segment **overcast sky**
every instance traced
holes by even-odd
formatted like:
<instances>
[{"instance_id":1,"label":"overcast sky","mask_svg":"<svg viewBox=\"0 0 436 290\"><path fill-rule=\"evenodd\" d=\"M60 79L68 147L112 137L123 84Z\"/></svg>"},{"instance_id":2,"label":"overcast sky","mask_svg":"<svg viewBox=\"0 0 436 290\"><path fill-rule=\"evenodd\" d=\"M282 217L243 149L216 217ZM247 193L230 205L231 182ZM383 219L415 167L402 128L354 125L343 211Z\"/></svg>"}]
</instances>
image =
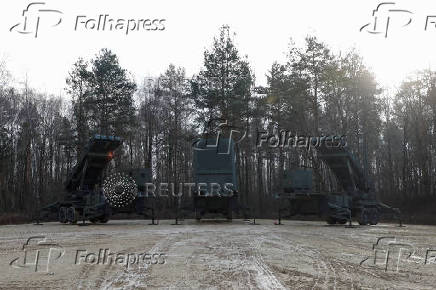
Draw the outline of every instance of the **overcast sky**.
<instances>
[{"instance_id":1,"label":"overcast sky","mask_svg":"<svg viewBox=\"0 0 436 290\"><path fill-rule=\"evenodd\" d=\"M102 48L109 48L118 55L122 66L132 73L138 82L145 77L160 75L170 63L185 67L189 76L198 72L202 65L204 49L210 47L221 25L228 24L236 34L236 43L242 55L247 55L256 76L258 86L266 83L265 75L273 62L283 60L291 37L298 44L302 45L306 34L314 35L327 44L334 52L345 51L353 47L357 49L383 86L395 86L410 73L415 70L427 68L436 69L436 26L436 16L431 18L425 31L426 17L436 15L436 1L397 1L393 4L384 4L378 16L378 25L375 30L372 13L382 1L355 0L303 1L222 1L167 0L151 1L38 1L46 4L34 4L27 13L27 26L24 30L23 10L33 1L2 0L0 12L0 58L5 59L8 67L18 85L27 75L30 85L44 92L64 95L65 77L78 57L91 58ZM100 14L108 15L107 19L135 19L131 24L142 25L140 30L130 31L126 36L126 29L99 31L85 28L85 20L98 19ZM166 19L161 24L164 30L146 31L140 19ZM388 37L385 37L385 21L389 15ZM38 34L35 38L36 22L39 14ZM77 15L80 20L75 31ZM386 11L390 9L407 11ZM90 21L87 28L93 25ZM360 31L365 24L369 25Z\"/></svg>"}]
</instances>

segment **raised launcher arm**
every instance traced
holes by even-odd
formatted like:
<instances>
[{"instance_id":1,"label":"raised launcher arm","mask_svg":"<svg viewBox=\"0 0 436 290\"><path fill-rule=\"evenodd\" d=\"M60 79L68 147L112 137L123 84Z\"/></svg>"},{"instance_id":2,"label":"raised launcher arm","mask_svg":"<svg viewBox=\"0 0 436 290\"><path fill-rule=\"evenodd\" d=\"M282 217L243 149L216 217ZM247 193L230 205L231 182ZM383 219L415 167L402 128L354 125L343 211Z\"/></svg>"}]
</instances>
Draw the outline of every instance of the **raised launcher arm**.
<instances>
[{"instance_id":1,"label":"raised launcher arm","mask_svg":"<svg viewBox=\"0 0 436 290\"><path fill-rule=\"evenodd\" d=\"M326 138L317 148L318 156L333 172L337 180L348 196L352 197L352 204L350 207L354 217L356 217L360 224L377 224L381 214L388 214L394 216L401 221L401 215L399 209L390 207L377 201L375 190L371 181L367 175L363 172L359 163L356 159L354 155L343 146L328 146L333 145L331 139ZM329 202L331 207L342 206L333 200Z\"/></svg>"},{"instance_id":2,"label":"raised launcher arm","mask_svg":"<svg viewBox=\"0 0 436 290\"><path fill-rule=\"evenodd\" d=\"M352 153L348 151L345 147L340 146L340 147L327 146L326 144L329 140L322 142L321 146L317 147L318 157L325 162L325 163L333 172L343 189L350 194L358 192L362 193L370 193L371 189L370 190L368 179L363 172L360 165ZM372 198L375 199L375 195L368 198Z\"/></svg>"},{"instance_id":3,"label":"raised launcher arm","mask_svg":"<svg viewBox=\"0 0 436 290\"><path fill-rule=\"evenodd\" d=\"M57 215L58 220L62 223L75 223L79 220L89 220L92 222L107 222L111 214L111 208L103 196L101 185L104 171L113 156L113 151L123 143L119 137L99 135L95 135L90 140L73 171L67 180L65 184L66 193L58 202L48 205L42 209L44 216L48 217L52 215Z\"/></svg>"},{"instance_id":4,"label":"raised launcher arm","mask_svg":"<svg viewBox=\"0 0 436 290\"><path fill-rule=\"evenodd\" d=\"M101 184L102 172L113 157L113 151L117 149L122 143L121 139L119 137L99 135L93 136L82 154L78 163L74 168L72 173L66 183L66 190L70 192L78 190L91 191L95 188L95 185Z\"/></svg>"}]
</instances>

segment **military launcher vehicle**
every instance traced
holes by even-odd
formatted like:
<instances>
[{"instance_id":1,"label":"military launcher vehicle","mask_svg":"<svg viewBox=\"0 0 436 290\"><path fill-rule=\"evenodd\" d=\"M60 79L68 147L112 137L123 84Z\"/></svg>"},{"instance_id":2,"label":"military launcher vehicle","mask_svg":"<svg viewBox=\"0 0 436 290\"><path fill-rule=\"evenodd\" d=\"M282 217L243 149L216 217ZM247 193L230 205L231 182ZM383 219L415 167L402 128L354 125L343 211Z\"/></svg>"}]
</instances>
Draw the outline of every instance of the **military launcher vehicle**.
<instances>
[{"instance_id":1,"label":"military launcher vehicle","mask_svg":"<svg viewBox=\"0 0 436 290\"><path fill-rule=\"evenodd\" d=\"M155 219L155 200L150 201L144 194L144 187L146 182L152 182L151 171L145 168L133 169L120 173L121 179L113 178L110 185L110 190L118 200L125 200L125 203L114 203L105 196L103 187L105 170L114 155L114 151L122 145L122 141L119 137L99 135L95 135L90 140L73 171L71 175L69 176L65 185L65 191L62 195L59 201L42 208L42 217L49 218L55 215L60 223L75 223L81 219L84 223L87 219L93 223L99 222L106 223L113 213L134 213L146 215L147 211L151 210L153 223ZM129 199L125 196L125 182L130 186Z\"/></svg>"},{"instance_id":2,"label":"military launcher vehicle","mask_svg":"<svg viewBox=\"0 0 436 290\"><path fill-rule=\"evenodd\" d=\"M192 195L193 209L195 213L195 217L198 221L206 214L220 214L225 216L228 220L232 220L232 216L233 212L239 212L240 209L244 209L240 202L238 190L238 183L236 169L236 163L235 146L234 141L230 138L225 138L209 139L203 138L194 146L193 161L193 171L195 186Z\"/></svg>"},{"instance_id":3,"label":"military launcher vehicle","mask_svg":"<svg viewBox=\"0 0 436 290\"><path fill-rule=\"evenodd\" d=\"M326 146L326 138L319 146L315 147L317 151L317 156L330 168L342 190L337 192L314 192L312 188L312 169L306 168L296 168L285 170L281 190L276 196L280 202L278 213L279 225L283 217L289 217L297 215L317 215L325 218L328 224L344 224L348 221L356 220L360 225L376 225L382 216L389 216L399 219L401 225L400 209L392 208L382 203L377 200L375 190L369 178L363 172L358 162L353 155L348 151L346 147Z\"/></svg>"}]
</instances>

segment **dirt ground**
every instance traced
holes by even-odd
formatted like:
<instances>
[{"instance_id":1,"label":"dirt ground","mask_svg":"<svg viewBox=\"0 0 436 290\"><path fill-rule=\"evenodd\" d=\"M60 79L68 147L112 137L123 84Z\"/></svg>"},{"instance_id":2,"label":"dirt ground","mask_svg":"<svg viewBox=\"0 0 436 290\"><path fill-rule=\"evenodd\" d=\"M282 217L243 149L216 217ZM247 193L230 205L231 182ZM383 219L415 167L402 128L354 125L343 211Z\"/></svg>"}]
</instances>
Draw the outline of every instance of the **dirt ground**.
<instances>
[{"instance_id":1,"label":"dirt ground","mask_svg":"<svg viewBox=\"0 0 436 290\"><path fill-rule=\"evenodd\" d=\"M137 289L154 288L177 289L203 289L207 288L220 289L370 289L434 289L436 285L436 227L412 225L400 227L394 224L382 224L375 226L329 226L321 222L297 221L284 221L284 225L278 226L271 220L258 220L259 225L254 225L246 221L236 220L232 222L216 221L184 221L182 225L171 225L172 221L160 221L159 225L150 225L148 220L113 220L106 224L82 226L53 223L0 226L0 289L29 289Z\"/></svg>"}]
</instances>

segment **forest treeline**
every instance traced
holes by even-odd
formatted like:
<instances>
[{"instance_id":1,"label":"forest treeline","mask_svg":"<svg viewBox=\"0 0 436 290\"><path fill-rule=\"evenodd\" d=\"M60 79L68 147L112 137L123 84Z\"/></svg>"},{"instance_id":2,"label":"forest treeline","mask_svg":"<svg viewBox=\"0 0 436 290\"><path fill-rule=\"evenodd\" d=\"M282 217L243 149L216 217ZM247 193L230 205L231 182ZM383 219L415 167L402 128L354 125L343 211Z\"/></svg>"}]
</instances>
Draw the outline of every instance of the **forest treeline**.
<instances>
[{"instance_id":1,"label":"forest treeline","mask_svg":"<svg viewBox=\"0 0 436 290\"><path fill-rule=\"evenodd\" d=\"M35 91L25 82L20 88L13 84L5 62L0 67L0 212L16 212L33 215L38 206L56 201L63 189L63 183L71 172L90 136L94 134L116 135L124 138L123 146L117 153L111 170L144 167L152 167L155 182L190 182L192 178L192 142L205 131L212 129L207 126L209 120L223 120L249 136L255 136L259 130L275 133L285 130L304 136L345 135L349 148L360 161L365 173L371 176L380 199L400 207L409 207L415 203L432 201L436 196L436 74L428 69L412 74L395 92L383 90L356 50L339 53L332 52L326 44L311 35L307 37L303 47L290 45L285 63L274 62L267 74L267 86L256 86L255 77L248 58L239 52L229 27L223 25L203 56L203 68L193 76L187 76L184 68L172 64L159 76L136 83L131 75L120 64L117 55L104 48L92 59L78 59L66 77L66 91L68 99ZM335 183L330 172L316 157L316 152L302 148L272 148L256 146L255 137L243 139L237 146L237 164L241 198L262 216L272 217L273 195L279 189L281 175L286 167L313 167L316 190L334 190ZM174 205L175 200L167 197L162 203L168 208Z\"/></svg>"}]
</instances>

